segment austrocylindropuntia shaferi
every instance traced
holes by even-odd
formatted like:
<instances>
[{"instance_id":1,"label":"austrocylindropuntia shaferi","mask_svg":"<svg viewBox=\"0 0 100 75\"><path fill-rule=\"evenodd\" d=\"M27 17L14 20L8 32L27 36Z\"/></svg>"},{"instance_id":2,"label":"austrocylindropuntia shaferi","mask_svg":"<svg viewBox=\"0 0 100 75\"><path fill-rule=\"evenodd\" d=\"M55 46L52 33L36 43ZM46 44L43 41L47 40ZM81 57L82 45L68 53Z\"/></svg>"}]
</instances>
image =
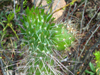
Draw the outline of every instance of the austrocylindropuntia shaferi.
<instances>
[{"instance_id":1,"label":"austrocylindropuntia shaferi","mask_svg":"<svg viewBox=\"0 0 100 75\"><path fill-rule=\"evenodd\" d=\"M75 38L71 32L66 28L69 28L65 26L67 25L58 24L60 25L56 25L54 30L55 32L55 36L53 37L53 41L55 45L56 50L65 50L67 47L71 46L72 42L76 39Z\"/></svg>"},{"instance_id":2,"label":"austrocylindropuntia shaferi","mask_svg":"<svg viewBox=\"0 0 100 75\"><path fill-rule=\"evenodd\" d=\"M20 26L21 33L23 34L23 38L22 43L23 41L24 45L28 45L26 46L30 48L28 49L30 53L29 56L30 54L30 59L29 58L28 62L30 61L29 66L30 66L27 71L28 75L34 75L32 74L39 75L53 75L54 73L52 69L51 71L52 67L48 66L49 65L53 66L53 59L48 55L53 55L53 53L52 49L60 50L64 50L71 45L71 44L75 39L72 33L70 33L66 26L66 25L61 24L57 25L56 26L53 22L54 18L53 19L51 14L46 14L44 11L44 9L39 9L38 7L34 8L34 7L30 9L27 6L27 9L25 11L25 15L23 15L23 18L21 22L22 22L23 26L22 29ZM42 74L43 73L45 74Z\"/></svg>"}]
</instances>

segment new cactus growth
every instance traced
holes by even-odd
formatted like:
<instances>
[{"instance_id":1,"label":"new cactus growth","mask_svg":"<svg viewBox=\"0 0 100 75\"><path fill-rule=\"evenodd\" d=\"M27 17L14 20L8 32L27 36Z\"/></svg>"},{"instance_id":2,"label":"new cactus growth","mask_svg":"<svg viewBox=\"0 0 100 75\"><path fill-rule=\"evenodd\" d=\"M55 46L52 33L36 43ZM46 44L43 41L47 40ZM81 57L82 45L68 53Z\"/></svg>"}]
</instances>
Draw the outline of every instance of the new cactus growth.
<instances>
[{"instance_id":1,"label":"new cactus growth","mask_svg":"<svg viewBox=\"0 0 100 75\"><path fill-rule=\"evenodd\" d=\"M62 24L55 26L55 24L51 22L55 19L53 19L51 14L45 14L44 9L39 9L38 7L34 8L35 7L31 8L31 11L28 7L25 11L26 16L25 14L23 17L22 24L23 22L23 28L19 28L21 29L21 33L23 34L23 40L24 38L23 43L28 45L31 57L29 58L34 58L34 60L33 61L29 63L30 67L28 70L28 75L31 75L35 73L35 75L41 75L39 74L44 73L46 75L53 75L54 72L48 67L48 63L49 65L53 65L53 60L49 57L51 56L48 56L53 54L52 49L55 48L57 50L64 50L65 48L70 46L71 44L71 42L73 42L75 38L74 38L73 34L69 33L67 29L66 30L66 26L62 25Z\"/></svg>"},{"instance_id":2,"label":"new cactus growth","mask_svg":"<svg viewBox=\"0 0 100 75\"><path fill-rule=\"evenodd\" d=\"M55 44L56 49L59 50L65 50L65 48L71 46L71 44L75 39L75 38L72 33L69 32L67 28L66 30L66 25L65 25L59 24L61 25L57 25L54 30L55 30L55 37L54 35L53 40Z\"/></svg>"}]
</instances>

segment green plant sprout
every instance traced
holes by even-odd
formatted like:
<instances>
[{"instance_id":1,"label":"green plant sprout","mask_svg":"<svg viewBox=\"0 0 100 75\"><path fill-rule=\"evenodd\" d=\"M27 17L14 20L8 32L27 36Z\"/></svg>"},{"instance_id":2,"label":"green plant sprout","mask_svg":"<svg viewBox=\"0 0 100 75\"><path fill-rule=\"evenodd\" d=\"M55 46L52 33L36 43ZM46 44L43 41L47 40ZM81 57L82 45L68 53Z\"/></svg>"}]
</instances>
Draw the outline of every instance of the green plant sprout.
<instances>
[{"instance_id":1,"label":"green plant sprout","mask_svg":"<svg viewBox=\"0 0 100 75\"><path fill-rule=\"evenodd\" d=\"M95 55L96 65L95 67L91 62L89 64L91 71L87 70L85 70L85 72L91 75L96 75L94 74L99 75L100 75L100 52L99 51L95 51L95 53L92 53Z\"/></svg>"},{"instance_id":2,"label":"green plant sprout","mask_svg":"<svg viewBox=\"0 0 100 75\"><path fill-rule=\"evenodd\" d=\"M100 51L95 51L94 56L95 54L96 65L97 63L96 67L96 71L98 75L100 75Z\"/></svg>"},{"instance_id":3,"label":"green plant sprout","mask_svg":"<svg viewBox=\"0 0 100 75\"><path fill-rule=\"evenodd\" d=\"M23 3L23 7L25 7L28 1L26 0L24 0Z\"/></svg>"},{"instance_id":4,"label":"green plant sprout","mask_svg":"<svg viewBox=\"0 0 100 75\"><path fill-rule=\"evenodd\" d=\"M70 5L72 5L78 0L72 0L72 2L70 2Z\"/></svg>"},{"instance_id":5,"label":"green plant sprout","mask_svg":"<svg viewBox=\"0 0 100 75\"><path fill-rule=\"evenodd\" d=\"M53 0L46 0L49 5L52 1Z\"/></svg>"},{"instance_id":6,"label":"green plant sprout","mask_svg":"<svg viewBox=\"0 0 100 75\"><path fill-rule=\"evenodd\" d=\"M31 55L29 59L33 58L34 60L34 61L29 63L30 68L29 68L27 72L28 72L28 75L31 75L35 73L37 75L41 75L39 74L43 73L47 75L53 75L54 73L50 68L48 65L49 65L53 66L54 62L52 58L50 56L54 55L53 54L53 53L52 49L61 50L65 50L67 46L68 47L71 46L72 42L76 39L75 38L72 33L69 33L65 26L62 24L56 25L53 23L54 19L51 14L46 14L44 11L44 9L39 9L38 7L34 8L34 7L30 10L28 6L26 10L25 9L25 14L27 15L23 15L23 19L21 21L23 25L23 28L20 27L21 32L23 35L23 37L22 44L23 42L25 46L26 44L29 48L30 55ZM35 66L32 66L33 65Z\"/></svg>"},{"instance_id":7,"label":"green plant sprout","mask_svg":"<svg viewBox=\"0 0 100 75\"><path fill-rule=\"evenodd\" d=\"M5 26L3 30L4 32L7 28L8 27L12 28L11 29L14 33L18 40L19 40L19 38L16 32L13 28L13 26L11 22L11 19L12 21L14 17L14 13L9 12L11 13L7 16L6 14L7 21L2 21L8 23L6 24L6 28ZM20 10L20 6L19 9L17 5L15 12L16 11L17 14Z\"/></svg>"},{"instance_id":8,"label":"green plant sprout","mask_svg":"<svg viewBox=\"0 0 100 75\"><path fill-rule=\"evenodd\" d=\"M2 30L5 31L7 27L10 27L16 36L19 41L18 35L17 35L15 30L13 28L11 23L7 23L6 27Z\"/></svg>"},{"instance_id":9,"label":"green plant sprout","mask_svg":"<svg viewBox=\"0 0 100 75\"><path fill-rule=\"evenodd\" d=\"M85 70L85 72L91 75L95 75L96 73L96 69L94 65L90 62L89 64L91 71L87 70Z\"/></svg>"},{"instance_id":10,"label":"green plant sprout","mask_svg":"<svg viewBox=\"0 0 100 75\"><path fill-rule=\"evenodd\" d=\"M52 3L53 5L52 0L46 0L47 4L48 4ZM52 5L51 8L49 4L50 10L50 14L52 11Z\"/></svg>"}]
</instances>

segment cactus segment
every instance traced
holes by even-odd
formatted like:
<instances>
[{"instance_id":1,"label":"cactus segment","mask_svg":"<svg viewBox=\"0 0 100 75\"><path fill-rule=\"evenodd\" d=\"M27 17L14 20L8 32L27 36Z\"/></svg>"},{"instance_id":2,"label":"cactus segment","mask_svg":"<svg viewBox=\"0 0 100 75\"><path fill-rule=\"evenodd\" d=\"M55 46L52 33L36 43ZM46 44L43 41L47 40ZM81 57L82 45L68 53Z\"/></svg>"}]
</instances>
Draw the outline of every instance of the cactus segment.
<instances>
[{"instance_id":1,"label":"cactus segment","mask_svg":"<svg viewBox=\"0 0 100 75\"><path fill-rule=\"evenodd\" d=\"M55 27L55 37L54 35L53 40L58 51L59 50L65 50L67 46L68 47L71 46L72 42L76 39L75 38L71 32L70 34L66 28L67 27L61 24Z\"/></svg>"}]
</instances>

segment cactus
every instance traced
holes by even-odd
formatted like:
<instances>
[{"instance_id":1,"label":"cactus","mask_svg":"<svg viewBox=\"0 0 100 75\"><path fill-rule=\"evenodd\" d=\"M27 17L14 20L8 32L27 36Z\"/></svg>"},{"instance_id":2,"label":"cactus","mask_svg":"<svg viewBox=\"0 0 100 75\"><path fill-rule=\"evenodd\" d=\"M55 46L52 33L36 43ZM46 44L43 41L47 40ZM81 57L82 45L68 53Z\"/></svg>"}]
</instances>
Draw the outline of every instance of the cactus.
<instances>
[{"instance_id":1,"label":"cactus","mask_svg":"<svg viewBox=\"0 0 100 75\"><path fill-rule=\"evenodd\" d=\"M71 44L75 39L75 38L72 33L69 32L67 28L66 30L66 25L64 25L60 24L56 26L54 30L55 32L55 37L54 35L53 39L55 46L55 48L58 50L65 50L67 46L68 47L72 45Z\"/></svg>"},{"instance_id":2,"label":"cactus","mask_svg":"<svg viewBox=\"0 0 100 75\"><path fill-rule=\"evenodd\" d=\"M40 74L44 75L44 74L46 75L53 75L54 73L48 66L48 64L52 66L53 66L53 59L49 56L52 55L53 55L53 53L52 49L55 48L57 50L64 50L65 48L70 46L72 41L74 41L75 38L74 38L73 34L69 33L68 32L68 31L64 25L60 24L61 25L56 25L53 23L52 22L54 19L51 14L46 14L44 11L44 9L39 9L38 7L34 8L35 7L31 8L31 11L27 6L27 10L26 8L25 13L27 15L23 15L23 20L21 20L22 24L23 24L23 28L20 27L21 32L23 35L23 37L24 41L23 39L24 44L28 45L30 53L31 57L30 55L29 62L32 58L32 62L29 63L30 66L28 70L27 69L28 75L31 75L35 73L35 75L42 75ZM43 74L41 73L45 73Z\"/></svg>"}]
</instances>

